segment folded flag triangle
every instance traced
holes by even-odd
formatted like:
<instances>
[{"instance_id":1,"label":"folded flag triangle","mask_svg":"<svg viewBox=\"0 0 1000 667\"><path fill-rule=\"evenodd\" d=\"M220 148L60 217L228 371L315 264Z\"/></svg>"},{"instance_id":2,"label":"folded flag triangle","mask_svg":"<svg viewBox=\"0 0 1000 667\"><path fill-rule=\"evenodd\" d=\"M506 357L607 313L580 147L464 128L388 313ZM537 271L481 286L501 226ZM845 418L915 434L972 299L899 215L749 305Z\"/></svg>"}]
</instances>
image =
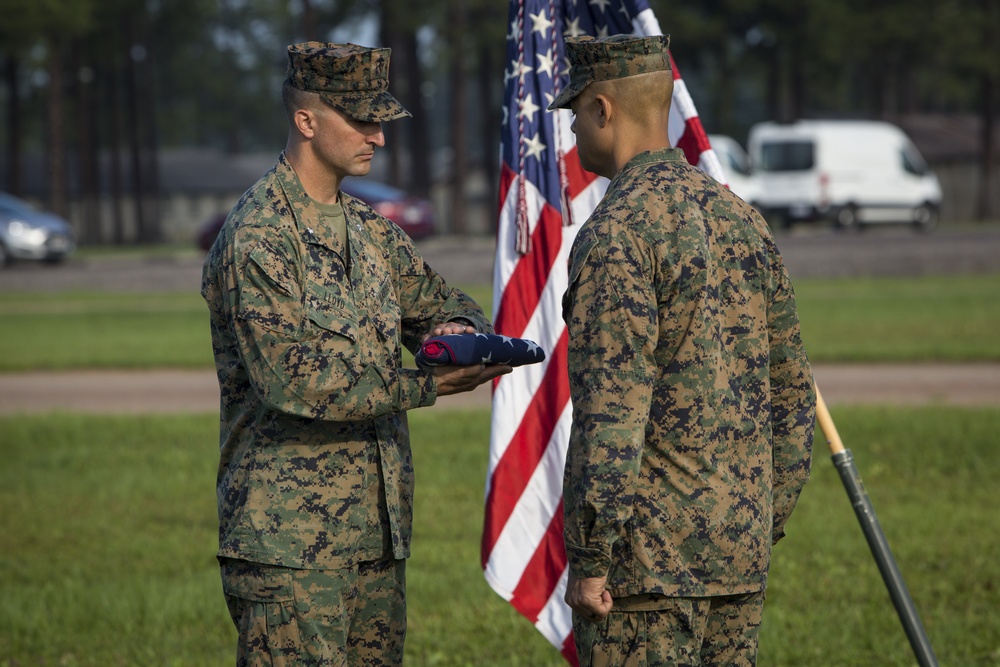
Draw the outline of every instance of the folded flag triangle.
<instances>
[{"instance_id":1,"label":"folded flag triangle","mask_svg":"<svg viewBox=\"0 0 1000 667\"><path fill-rule=\"evenodd\" d=\"M451 365L505 364L516 366L537 363L545 360L545 353L534 341L494 334L476 333L474 334L450 334L430 338L423 342L414 359L419 367Z\"/></svg>"}]
</instances>

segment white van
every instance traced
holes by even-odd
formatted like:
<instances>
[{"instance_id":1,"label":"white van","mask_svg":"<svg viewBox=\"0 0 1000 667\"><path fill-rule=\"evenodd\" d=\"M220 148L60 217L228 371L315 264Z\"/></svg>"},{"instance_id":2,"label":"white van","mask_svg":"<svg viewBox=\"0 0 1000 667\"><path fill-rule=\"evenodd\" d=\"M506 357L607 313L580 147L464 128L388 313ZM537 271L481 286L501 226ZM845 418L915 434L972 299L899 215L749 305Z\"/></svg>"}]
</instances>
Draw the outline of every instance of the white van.
<instances>
[{"instance_id":1,"label":"white van","mask_svg":"<svg viewBox=\"0 0 1000 667\"><path fill-rule=\"evenodd\" d=\"M942 190L937 178L904 132L893 124L877 121L849 121L805 120L786 124L767 122L754 125L749 132L748 147L757 180L757 191L753 202L770 222L787 227L797 222L826 220L843 227L884 223L911 223L924 229L936 225Z\"/></svg>"},{"instance_id":2,"label":"white van","mask_svg":"<svg viewBox=\"0 0 1000 667\"><path fill-rule=\"evenodd\" d=\"M756 179L752 174L749 156L740 144L730 136L718 134L709 134L708 138L711 146L719 159L726 182L732 192L747 202L754 202L757 196L756 187Z\"/></svg>"}]
</instances>

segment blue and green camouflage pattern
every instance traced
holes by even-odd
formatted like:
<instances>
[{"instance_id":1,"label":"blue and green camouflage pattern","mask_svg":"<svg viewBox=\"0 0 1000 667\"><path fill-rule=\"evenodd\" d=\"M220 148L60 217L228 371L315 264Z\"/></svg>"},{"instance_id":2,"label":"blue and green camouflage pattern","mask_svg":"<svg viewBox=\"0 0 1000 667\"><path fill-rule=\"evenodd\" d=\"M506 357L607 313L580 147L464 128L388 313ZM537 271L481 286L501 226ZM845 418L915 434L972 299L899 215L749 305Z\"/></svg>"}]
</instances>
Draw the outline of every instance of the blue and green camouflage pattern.
<instances>
[{"instance_id":1,"label":"blue and green camouflage pattern","mask_svg":"<svg viewBox=\"0 0 1000 667\"><path fill-rule=\"evenodd\" d=\"M220 456L217 484L220 537L219 556L299 568L335 568L382 558L407 558L410 549L413 493L413 475L406 410L435 403L437 385L430 370L403 367L402 347L415 351L432 326L460 317L487 334L494 330L479 306L428 266L404 231L360 201L341 192L348 232L350 267L336 251L339 241L321 223L317 206L305 193L283 154L274 168L240 198L204 263L202 293L209 307L214 354L221 393Z\"/></svg>"},{"instance_id":2,"label":"blue and green camouflage pattern","mask_svg":"<svg viewBox=\"0 0 1000 667\"><path fill-rule=\"evenodd\" d=\"M569 371L573 417L564 481L565 538L570 569L577 578L608 577L607 588L614 598L643 593L693 597L748 593L765 589L772 544L779 539L810 471L816 397L811 369L801 339L792 286L769 229L756 211L709 176L689 165L679 149L667 149L637 154L615 175L604 197L576 237L571 253L569 287L563 302L569 337Z\"/></svg>"}]
</instances>

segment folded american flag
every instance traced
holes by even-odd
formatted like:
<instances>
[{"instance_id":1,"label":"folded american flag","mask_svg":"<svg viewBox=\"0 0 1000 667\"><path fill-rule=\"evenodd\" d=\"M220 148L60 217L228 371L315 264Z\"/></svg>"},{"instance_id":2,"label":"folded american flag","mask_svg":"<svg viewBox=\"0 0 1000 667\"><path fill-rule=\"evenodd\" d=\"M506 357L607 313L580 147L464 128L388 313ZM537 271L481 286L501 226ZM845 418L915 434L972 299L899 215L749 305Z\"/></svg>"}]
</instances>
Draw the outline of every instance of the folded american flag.
<instances>
[{"instance_id":1,"label":"folded american flag","mask_svg":"<svg viewBox=\"0 0 1000 667\"><path fill-rule=\"evenodd\" d=\"M494 334L474 333L476 334L451 334L428 338L414 357L418 366L425 367L448 365L506 364L516 366L541 362L545 359L545 353L536 343L530 340Z\"/></svg>"}]
</instances>

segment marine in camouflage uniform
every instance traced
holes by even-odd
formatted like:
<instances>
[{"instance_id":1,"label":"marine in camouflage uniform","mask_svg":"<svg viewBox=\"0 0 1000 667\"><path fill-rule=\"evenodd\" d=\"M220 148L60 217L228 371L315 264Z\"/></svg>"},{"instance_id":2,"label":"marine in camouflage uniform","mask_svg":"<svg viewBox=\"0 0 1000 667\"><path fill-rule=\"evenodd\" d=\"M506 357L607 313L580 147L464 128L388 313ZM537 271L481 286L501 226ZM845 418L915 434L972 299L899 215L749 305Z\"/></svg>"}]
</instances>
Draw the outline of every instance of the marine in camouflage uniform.
<instances>
[{"instance_id":1,"label":"marine in camouflage uniform","mask_svg":"<svg viewBox=\"0 0 1000 667\"><path fill-rule=\"evenodd\" d=\"M816 400L812 374L800 337L793 290L776 245L758 213L705 173L689 165L679 149L669 148L665 123L671 93L668 37L614 38L567 40L571 82L549 108L571 108L583 166L611 179L607 192L577 236L571 252L569 287L563 303L569 335L569 370L573 417L564 483L565 539L570 572L567 600L574 609L575 640L582 665L754 665L757 637L772 546L784 533L784 526L809 475ZM634 115L619 81L643 75L642 107L657 106L653 113Z\"/></svg>"},{"instance_id":2,"label":"marine in camouflage uniform","mask_svg":"<svg viewBox=\"0 0 1000 667\"><path fill-rule=\"evenodd\" d=\"M331 204L312 198L303 183L317 181L335 195L344 171L367 172L368 165L347 146L345 164L328 172L307 161L290 115L290 143L272 170L248 190L231 212L205 263L202 292L210 309L212 340L221 392L220 463L217 484L223 587L239 635L239 665L380 665L401 663L405 630L405 560L409 555L414 484L406 410L434 404L448 372L467 376L465 389L449 385L448 393L470 389L510 368L433 371L402 367L402 346L414 352L428 332L493 331L481 308L427 265L406 234L363 202L341 192ZM355 126L377 138L353 140L368 153L383 141L379 122L409 115L386 90L389 49L308 43L290 46L285 96L312 91L342 116L337 131L352 132ZM336 160L343 145L320 147ZM304 121L323 127L315 114ZM319 131L310 141L326 141Z\"/></svg>"}]
</instances>

